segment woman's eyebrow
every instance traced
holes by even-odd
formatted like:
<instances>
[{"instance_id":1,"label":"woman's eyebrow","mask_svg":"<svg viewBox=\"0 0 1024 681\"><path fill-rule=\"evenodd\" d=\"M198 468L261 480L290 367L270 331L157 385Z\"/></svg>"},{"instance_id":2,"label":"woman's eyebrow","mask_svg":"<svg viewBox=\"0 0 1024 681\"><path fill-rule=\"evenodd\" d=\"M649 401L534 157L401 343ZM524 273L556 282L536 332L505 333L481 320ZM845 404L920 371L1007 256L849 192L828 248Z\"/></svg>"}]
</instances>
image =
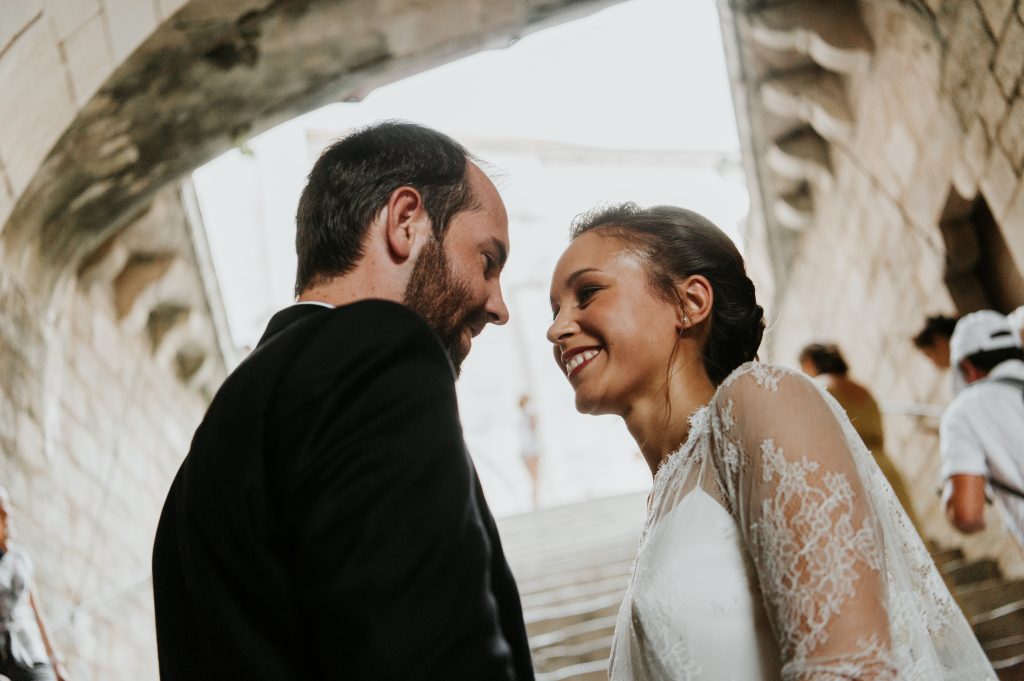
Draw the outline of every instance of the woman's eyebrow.
<instances>
[{"instance_id":1,"label":"woman's eyebrow","mask_svg":"<svg viewBox=\"0 0 1024 681\"><path fill-rule=\"evenodd\" d=\"M595 272L599 271L598 268L590 267L586 268L583 268L576 271L569 275L566 280L566 285L570 287L574 285L577 280L583 275L590 272Z\"/></svg>"}]
</instances>

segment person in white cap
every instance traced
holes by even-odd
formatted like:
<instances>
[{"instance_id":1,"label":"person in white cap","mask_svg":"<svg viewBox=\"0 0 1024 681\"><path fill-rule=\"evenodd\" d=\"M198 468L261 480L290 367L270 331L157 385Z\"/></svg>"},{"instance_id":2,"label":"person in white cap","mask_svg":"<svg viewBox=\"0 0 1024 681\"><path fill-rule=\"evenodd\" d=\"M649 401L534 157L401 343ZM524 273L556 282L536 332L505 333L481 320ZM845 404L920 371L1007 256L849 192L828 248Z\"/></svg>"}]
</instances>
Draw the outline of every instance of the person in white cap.
<instances>
[{"instance_id":1,"label":"person in white cap","mask_svg":"<svg viewBox=\"0 0 1024 681\"><path fill-rule=\"evenodd\" d=\"M1024 353L1020 336L1003 315L989 309L964 316L958 323L951 339L951 361L957 395L942 417L940 432L940 448L943 461L942 473L945 481L944 499L947 517L961 532L972 533L984 528L984 506L987 496L997 499L1007 525L1019 543L1024 547Z\"/></svg>"},{"instance_id":2,"label":"person in white cap","mask_svg":"<svg viewBox=\"0 0 1024 681\"><path fill-rule=\"evenodd\" d=\"M1007 319L1012 329L1015 329L1021 338L1023 345L1024 343L1024 304L1007 315Z\"/></svg>"}]
</instances>

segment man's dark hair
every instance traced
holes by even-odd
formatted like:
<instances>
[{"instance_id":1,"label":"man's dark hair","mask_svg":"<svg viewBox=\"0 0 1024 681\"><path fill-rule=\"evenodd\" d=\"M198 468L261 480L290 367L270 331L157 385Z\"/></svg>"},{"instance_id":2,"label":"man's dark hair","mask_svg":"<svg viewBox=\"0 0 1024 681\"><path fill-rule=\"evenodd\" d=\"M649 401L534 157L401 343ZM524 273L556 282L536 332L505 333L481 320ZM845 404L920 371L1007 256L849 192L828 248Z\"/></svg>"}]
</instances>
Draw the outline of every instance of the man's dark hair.
<instances>
[{"instance_id":1,"label":"man's dark hair","mask_svg":"<svg viewBox=\"0 0 1024 681\"><path fill-rule=\"evenodd\" d=\"M820 374L832 374L842 376L847 375L849 367L837 345L830 343L826 344L814 343L804 347L799 356L800 362L809 361Z\"/></svg>"},{"instance_id":2,"label":"man's dark hair","mask_svg":"<svg viewBox=\"0 0 1024 681\"><path fill-rule=\"evenodd\" d=\"M941 315L935 315L926 318L924 326L913 339L914 346L920 349L931 347L935 342L937 337L941 336L947 339L951 338L958 320L957 318Z\"/></svg>"},{"instance_id":3,"label":"man's dark hair","mask_svg":"<svg viewBox=\"0 0 1024 681\"><path fill-rule=\"evenodd\" d=\"M370 223L398 187L411 186L420 192L435 235L441 240L452 217L471 207L474 197L468 181L467 162L471 157L464 147L444 134L419 125L397 121L385 121L358 130L329 146L314 165L300 199L297 214L296 250L298 261L295 289L296 296L322 279L345 274L352 269L364 253L364 238Z\"/></svg>"},{"instance_id":4,"label":"man's dark hair","mask_svg":"<svg viewBox=\"0 0 1024 681\"><path fill-rule=\"evenodd\" d=\"M997 365L1005 361L1016 359L1020 360L1024 360L1024 349L1016 347L979 352L965 358L977 367L981 371L987 373L991 372Z\"/></svg>"}]
</instances>

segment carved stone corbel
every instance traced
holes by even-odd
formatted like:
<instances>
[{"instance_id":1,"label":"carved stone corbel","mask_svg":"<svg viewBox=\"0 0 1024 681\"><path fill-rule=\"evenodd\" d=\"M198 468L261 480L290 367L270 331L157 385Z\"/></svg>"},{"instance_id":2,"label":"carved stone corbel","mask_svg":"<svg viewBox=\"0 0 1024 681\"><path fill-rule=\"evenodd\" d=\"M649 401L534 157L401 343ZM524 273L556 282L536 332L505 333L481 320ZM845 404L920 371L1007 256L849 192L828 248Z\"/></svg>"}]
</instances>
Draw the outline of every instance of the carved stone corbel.
<instances>
[{"instance_id":1,"label":"carved stone corbel","mask_svg":"<svg viewBox=\"0 0 1024 681\"><path fill-rule=\"evenodd\" d=\"M861 73L867 70L873 50L873 45L856 1L846 0L810 0L793 2L767 8L749 16L750 35L753 40L764 47L778 51L794 51L807 55L817 64L830 71L844 74Z\"/></svg>"},{"instance_id":2,"label":"carved stone corbel","mask_svg":"<svg viewBox=\"0 0 1024 681\"><path fill-rule=\"evenodd\" d=\"M790 132L776 139L768 149L765 158L768 167L780 176L793 181L811 181L825 190L830 186L833 178L830 155L830 148L827 142L810 127L804 126Z\"/></svg>"},{"instance_id":3,"label":"carved stone corbel","mask_svg":"<svg viewBox=\"0 0 1024 681\"><path fill-rule=\"evenodd\" d=\"M782 226L794 231L803 231L813 220L814 210L813 201L808 188L805 184L795 191L776 198L773 204L773 213L776 219Z\"/></svg>"},{"instance_id":4,"label":"carved stone corbel","mask_svg":"<svg viewBox=\"0 0 1024 681\"><path fill-rule=\"evenodd\" d=\"M819 68L810 68L781 73L768 78L760 85L760 93L763 104L772 113L785 118L792 118L808 124L825 139L831 142L844 142L849 139L853 125L853 117L847 101L844 85L840 77Z\"/></svg>"}]
</instances>

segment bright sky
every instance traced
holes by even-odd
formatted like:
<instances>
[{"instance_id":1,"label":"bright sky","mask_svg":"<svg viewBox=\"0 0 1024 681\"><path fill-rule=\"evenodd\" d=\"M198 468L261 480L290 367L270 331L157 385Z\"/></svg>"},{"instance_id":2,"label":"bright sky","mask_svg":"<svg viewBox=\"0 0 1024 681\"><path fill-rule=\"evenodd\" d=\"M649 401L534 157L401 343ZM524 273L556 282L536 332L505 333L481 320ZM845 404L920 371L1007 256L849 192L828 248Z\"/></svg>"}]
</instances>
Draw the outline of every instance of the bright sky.
<instances>
[{"instance_id":1,"label":"bright sky","mask_svg":"<svg viewBox=\"0 0 1024 681\"><path fill-rule=\"evenodd\" d=\"M554 364L544 333L550 318L547 290L553 265L567 244L566 230L573 216L599 203L632 200L644 205L670 203L701 211L738 240L738 225L747 213L747 197L738 160L738 144L714 0L630 0L585 18L532 34L508 49L483 52L373 91L362 103L331 105L278 127L250 141L251 156L233 150L195 172L194 178L234 338L239 346L254 345L271 314L292 302L294 213L305 178L323 144L353 127L385 118L411 119L449 133L490 164L509 210L512 255L502 280L513 320L505 327L490 327L476 340L458 386L464 431L494 513L501 515L529 509L530 481L520 460L519 395L529 391L538 412L542 462L541 503L547 505L648 488L651 476L618 418L577 415L570 388ZM538 151L533 140L586 147L579 153Z\"/></svg>"}]
</instances>

